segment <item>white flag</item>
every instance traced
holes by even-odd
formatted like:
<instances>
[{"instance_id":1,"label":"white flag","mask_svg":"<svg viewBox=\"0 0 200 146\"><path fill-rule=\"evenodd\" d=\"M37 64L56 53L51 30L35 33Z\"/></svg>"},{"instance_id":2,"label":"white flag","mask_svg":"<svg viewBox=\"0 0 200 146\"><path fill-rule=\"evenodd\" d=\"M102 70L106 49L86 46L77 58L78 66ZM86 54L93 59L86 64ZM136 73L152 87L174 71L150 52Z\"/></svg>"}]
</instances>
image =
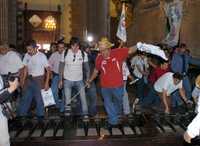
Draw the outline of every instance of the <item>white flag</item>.
<instances>
[{"instance_id":1,"label":"white flag","mask_svg":"<svg viewBox=\"0 0 200 146\"><path fill-rule=\"evenodd\" d=\"M125 5L123 2L121 17L120 15L120 19L118 27L117 34L116 34L118 38L122 40L124 42L128 41L127 40L126 28L125 15Z\"/></svg>"}]
</instances>

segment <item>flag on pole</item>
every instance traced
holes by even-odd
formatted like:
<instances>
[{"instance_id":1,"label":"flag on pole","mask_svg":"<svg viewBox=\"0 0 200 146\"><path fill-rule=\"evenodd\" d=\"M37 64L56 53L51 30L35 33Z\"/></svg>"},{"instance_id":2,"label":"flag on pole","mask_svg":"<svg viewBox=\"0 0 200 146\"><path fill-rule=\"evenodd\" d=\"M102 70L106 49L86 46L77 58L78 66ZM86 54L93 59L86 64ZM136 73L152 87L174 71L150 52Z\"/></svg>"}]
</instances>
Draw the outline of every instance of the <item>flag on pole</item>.
<instances>
[{"instance_id":1,"label":"flag on pole","mask_svg":"<svg viewBox=\"0 0 200 146\"><path fill-rule=\"evenodd\" d=\"M119 24L118 27L117 34L116 34L118 38L122 40L124 42L128 41L127 40L126 26L125 17L125 3L123 3L122 8L122 12L120 18Z\"/></svg>"}]
</instances>

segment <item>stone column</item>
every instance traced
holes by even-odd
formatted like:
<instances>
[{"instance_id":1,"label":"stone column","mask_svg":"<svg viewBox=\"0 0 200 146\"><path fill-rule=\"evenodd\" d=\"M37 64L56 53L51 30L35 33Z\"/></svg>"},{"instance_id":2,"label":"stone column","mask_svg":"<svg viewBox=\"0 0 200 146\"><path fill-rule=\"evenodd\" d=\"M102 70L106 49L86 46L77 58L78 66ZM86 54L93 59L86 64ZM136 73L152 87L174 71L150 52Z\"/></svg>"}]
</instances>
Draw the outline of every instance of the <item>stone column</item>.
<instances>
[{"instance_id":1,"label":"stone column","mask_svg":"<svg viewBox=\"0 0 200 146\"><path fill-rule=\"evenodd\" d=\"M71 37L72 26L71 25L71 14L72 16L71 12L72 14L71 4L71 0L61 0L61 13L62 11L61 18L61 27L60 31L61 30L60 34L62 35L62 33L65 37L65 41L68 42L69 42L69 41Z\"/></svg>"},{"instance_id":2,"label":"stone column","mask_svg":"<svg viewBox=\"0 0 200 146\"><path fill-rule=\"evenodd\" d=\"M8 26L8 42L12 44L16 45L17 31L17 0L7 0L8 2L8 15L7 13L8 17L8 23L9 21Z\"/></svg>"},{"instance_id":3,"label":"stone column","mask_svg":"<svg viewBox=\"0 0 200 146\"><path fill-rule=\"evenodd\" d=\"M0 7L1 5L0 10L0 43L8 43L8 0L0 0Z\"/></svg>"}]
</instances>

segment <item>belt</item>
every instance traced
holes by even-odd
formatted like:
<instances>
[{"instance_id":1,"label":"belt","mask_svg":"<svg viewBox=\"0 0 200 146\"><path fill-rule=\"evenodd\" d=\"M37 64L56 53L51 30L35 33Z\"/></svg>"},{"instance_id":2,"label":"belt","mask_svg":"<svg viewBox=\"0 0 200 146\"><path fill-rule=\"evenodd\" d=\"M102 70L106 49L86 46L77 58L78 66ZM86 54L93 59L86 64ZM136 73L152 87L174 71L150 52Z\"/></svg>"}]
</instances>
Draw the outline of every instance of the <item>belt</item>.
<instances>
[{"instance_id":1,"label":"belt","mask_svg":"<svg viewBox=\"0 0 200 146\"><path fill-rule=\"evenodd\" d=\"M28 77L27 78L31 80L39 79L45 77L43 76L39 76L33 77L32 75L28 75Z\"/></svg>"},{"instance_id":2,"label":"belt","mask_svg":"<svg viewBox=\"0 0 200 146\"><path fill-rule=\"evenodd\" d=\"M52 72L52 75L55 76L59 76L59 74L54 72Z\"/></svg>"}]
</instances>

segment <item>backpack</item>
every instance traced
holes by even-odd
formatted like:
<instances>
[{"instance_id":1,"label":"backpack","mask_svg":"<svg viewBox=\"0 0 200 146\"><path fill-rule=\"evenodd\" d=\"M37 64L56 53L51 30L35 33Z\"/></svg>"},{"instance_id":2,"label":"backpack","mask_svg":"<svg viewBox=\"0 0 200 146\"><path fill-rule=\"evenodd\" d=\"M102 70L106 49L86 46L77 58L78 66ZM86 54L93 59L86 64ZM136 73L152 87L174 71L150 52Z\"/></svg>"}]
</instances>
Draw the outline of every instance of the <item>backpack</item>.
<instances>
[{"instance_id":1,"label":"backpack","mask_svg":"<svg viewBox=\"0 0 200 146\"><path fill-rule=\"evenodd\" d=\"M83 63L84 61L85 54L83 50L81 50L81 54L83 59ZM68 52L69 49L66 49L64 54L64 58L67 56Z\"/></svg>"}]
</instances>

